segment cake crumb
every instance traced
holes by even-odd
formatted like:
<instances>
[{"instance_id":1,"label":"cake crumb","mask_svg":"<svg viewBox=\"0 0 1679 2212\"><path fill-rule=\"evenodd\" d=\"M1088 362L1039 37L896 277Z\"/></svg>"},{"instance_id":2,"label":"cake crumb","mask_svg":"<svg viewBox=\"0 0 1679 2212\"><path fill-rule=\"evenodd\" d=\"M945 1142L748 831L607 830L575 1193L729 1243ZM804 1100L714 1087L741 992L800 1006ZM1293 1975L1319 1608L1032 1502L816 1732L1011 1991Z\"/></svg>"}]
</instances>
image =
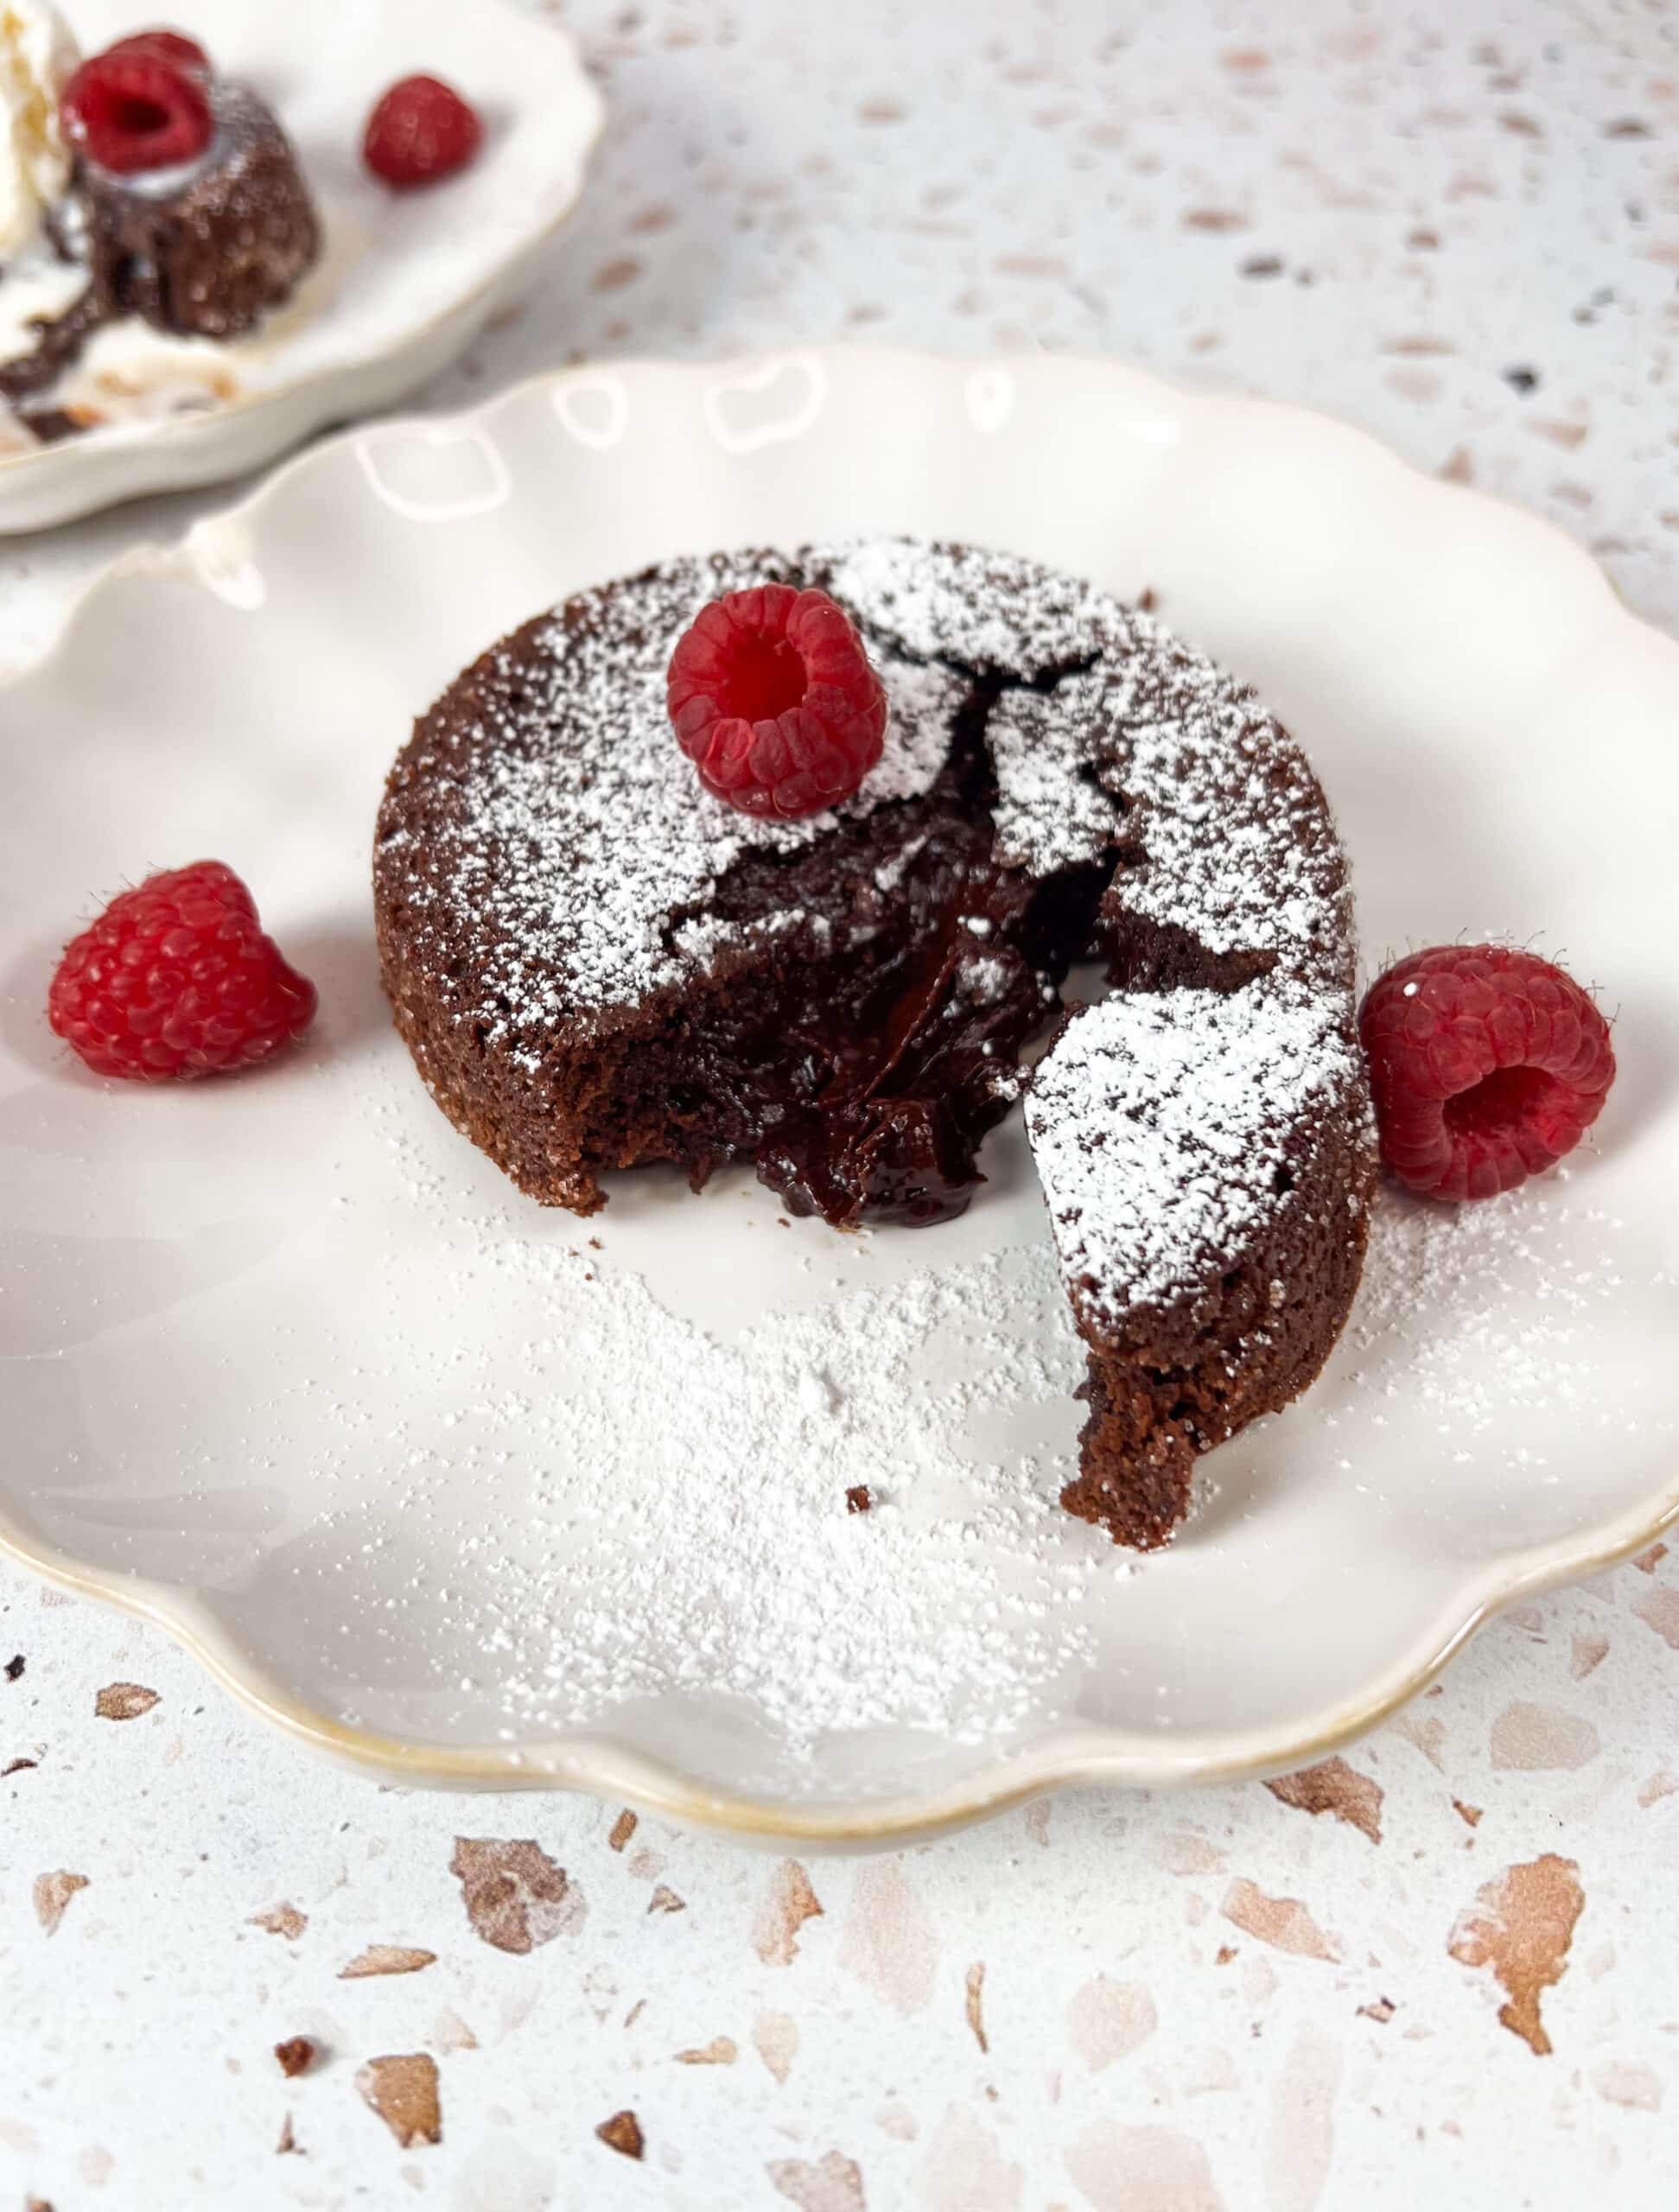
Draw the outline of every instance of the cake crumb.
<instances>
[{"instance_id":1,"label":"cake crumb","mask_svg":"<svg viewBox=\"0 0 1679 2212\"><path fill-rule=\"evenodd\" d=\"M874 1500L870 1487L865 1484L848 1487L845 1492L848 1511L852 1514L866 1514L873 1509Z\"/></svg>"}]
</instances>

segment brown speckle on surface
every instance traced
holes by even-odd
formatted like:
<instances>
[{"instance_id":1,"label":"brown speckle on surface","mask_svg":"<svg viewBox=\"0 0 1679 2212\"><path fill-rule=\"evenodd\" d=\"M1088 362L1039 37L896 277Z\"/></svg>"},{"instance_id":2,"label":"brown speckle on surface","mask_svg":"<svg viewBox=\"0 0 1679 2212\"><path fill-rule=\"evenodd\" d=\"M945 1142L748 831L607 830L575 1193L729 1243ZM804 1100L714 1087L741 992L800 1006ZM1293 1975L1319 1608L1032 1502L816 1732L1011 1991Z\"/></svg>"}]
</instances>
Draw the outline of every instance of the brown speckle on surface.
<instances>
[{"instance_id":1,"label":"brown speckle on surface","mask_svg":"<svg viewBox=\"0 0 1679 2212\"><path fill-rule=\"evenodd\" d=\"M900 100L887 96L868 99L860 104L857 110L858 119L865 124L875 125L893 124L906 120L908 110Z\"/></svg>"},{"instance_id":2,"label":"brown speckle on surface","mask_svg":"<svg viewBox=\"0 0 1679 2212\"><path fill-rule=\"evenodd\" d=\"M1555 419L1539 420L1532 418L1525 425L1535 434L1567 450L1577 449L1586 440L1590 428L1587 423Z\"/></svg>"},{"instance_id":3,"label":"brown speckle on surface","mask_svg":"<svg viewBox=\"0 0 1679 2212\"><path fill-rule=\"evenodd\" d=\"M874 1501L869 1485L862 1484L848 1487L845 1491L848 1513L864 1514L871 1510Z\"/></svg>"},{"instance_id":4,"label":"brown speckle on surface","mask_svg":"<svg viewBox=\"0 0 1679 2212\"><path fill-rule=\"evenodd\" d=\"M800 2042L797 2024L788 2014L773 2010L759 2014L754 2024L752 2033L753 2045L767 2070L779 2083L785 2084Z\"/></svg>"},{"instance_id":5,"label":"brown speckle on surface","mask_svg":"<svg viewBox=\"0 0 1679 2212\"><path fill-rule=\"evenodd\" d=\"M690 2066L733 2065L738 2058L738 2046L729 2037L718 2036L704 2045L680 2050L675 2054L677 2063Z\"/></svg>"},{"instance_id":6,"label":"brown speckle on surface","mask_svg":"<svg viewBox=\"0 0 1679 2212\"><path fill-rule=\"evenodd\" d=\"M143 1685L118 1681L98 1691L95 1701L96 1717L113 1721L127 1721L141 1717L160 1703L159 1694Z\"/></svg>"},{"instance_id":7,"label":"brown speckle on surface","mask_svg":"<svg viewBox=\"0 0 1679 2212\"><path fill-rule=\"evenodd\" d=\"M1631 1564L1647 1575L1653 1575L1660 1563L1668 1554L1669 1548L1664 1542L1657 1541L1633 1558Z\"/></svg>"},{"instance_id":8,"label":"brown speckle on surface","mask_svg":"<svg viewBox=\"0 0 1679 2212\"><path fill-rule=\"evenodd\" d=\"M16 1757L0 1768L0 1779L7 1778L21 1771L37 1769L39 1763L36 1759L22 1757Z\"/></svg>"},{"instance_id":9,"label":"brown speckle on surface","mask_svg":"<svg viewBox=\"0 0 1679 2212\"><path fill-rule=\"evenodd\" d=\"M10 1682L15 1682L22 1678L26 1669L27 1661L22 1654L16 1654L6 1662L3 1670L5 1679Z\"/></svg>"},{"instance_id":10,"label":"brown speckle on surface","mask_svg":"<svg viewBox=\"0 0 1679 2212\"><path fill-rule=\"evenodd\" d=\"M796 1860L785 1859L778 1866L754 1918L752 1945L766 1965L789 1966L798 1950L798 1934L806 1921L824 1913L804 1867Z\"/></svg>"},{"instance_id":11,"label":"brown speckle on surface","mask_svg":"<svg viewBox=\"0 0 1679 2212\"><path fill-rule=\"evenodd\" d=\"M1574 1680L1583 1680L1595 1669L1607 1655L1610 1646L1608 1637L1595 1630L1575 1630L1571 1638L1570 1674Z\"/></svg>"},{"instance_id":12,"label":"brown speckle on surface","mask_svg":"<svg viewBox=\"0 0 1679 2212\"><path fill-rule=\"evenodd\" d=\"M444 2052L478 2049L479 2040L471 2027L455 2012L446 2009L438 2015L433 2027L430 2040L437 2050Z\"/></svg>"},{"instance_id":13,"label":"brown speckle on surface","mask_svg":"<svg viewBox=\"0 0 1679 2212\"><path fill-rule=\"evenodd\" d=\"M1453 1797L1452 1801L1453 1809L1471 1829L1478 1827L1483 1816L1483 1809Z\"/></svg>"},{"instance_id":14,"label":"brown speckle on surface","mask_svg":"<svg viewBox=\"0 0 1679 2212\"><path fill-rule=\"evenodd\" d=\"M1385 2024L1394 2018L1396 2008L1392 2002L1385 1998L1380 1998L1357 2008L1358 2016L1369 2018L1380 2024Z\"/></svg>"},{"instance_id":15,"label":"brown speckle on surface","mask_svg":"<svg viewBox=\"0 0 1679 2212\"><path fill-rule=\"evenodd\" d=\"M356 2087L365 2101L383 2120L402 2148L441 2142L442 2134L437 2067L429 2053L376 2056L359 2069L355 2077Z\"/></svg>"},{"instance_id":16,"label":"brown speckle on surface","mask_svg":"<svg viewBox=\"0 0 1679 2212\"><path fill-rule=\"evenodd\" d=\"M35 1880L32 1891L34 1909L40 1925L49 1936L58 1929L71 1898L79 1891L89 1886L88 1877L63 1870L41 1874Z\"/></svg>"},{"instance_id":17,"label":"brown speckle on surface","mask_svg":"<svg viewBox=\"0 0 1679 2212\"><path fill-rule=\"evenodd\" d=\"M773 2160L766 2167L767 2176L777 2192L804 2212L866 2212L861 2168L835 2148L814 2163L798 2159Z\"/></svg>"},{"instance_id":18,"label":"brown speckle on surface","mask_svg":"<svg viewBox=\"0 0 1679 2212\"><path fill-rule=\"evenodd\" d=\"M1392 1724L1395 1732L1411 1744L1440 1771L1444 1772L1443 1750L1445 1738L1444 1723L1437 1714L1423 1715L1415 1710L1396 1714Z\"/></svg>"},{"instance_id":19,"label":"brown speckle on surface","mask_svg":"<svg viewBox=\"0 0 1679 2212\"><path fill-rule=\"evenodd\" d=\"M563 1870L532 1840L456 1838L449 1868L461 1882L466 1912L475 1934L492 1947L514 1955L525 1955L580 1925L587 1910L582 1894Z\"/></svg>"},{"instance_id":20,"label":"brown speckle on surface","mask_svg":"<svg viewBox=\"0 0 1679 2212\"><path fill-rule=\"evenodd\" d=\"M287 2113L283 2117L279 2136L275 2147L277 2154L283 2155L291 2154L302 2155L302 2150L296 2139L290 2113Z\"/></svg>"},{"instance_id":21,"label":"brown speckle on surface","mask_svg":"<svg viewBox=\"0 0 1679 2212\"><path fill-rule=\"evenodd\" d=\"M1498 2019L1539 2056L1549 2055L1553 2046L1541 2020L1540 2004L1543 1991L1560 1981L1585 1899L1575 1862L1549 1853L1531 1862L1516 1865L1478 1891L1478 1903L1460 1917L1447 1942L1449 1955L1467 1967L1489 1967L1508 1995Z\"/></svg>"},{"instance_id":22,"label":"brown speckle on surface","mask_svg":"<svg viewBox=\"0 0 1679 2212\"><path fill-rule=\"evenodd\" d=\"M1596 1727L1582 1718L1557 1709L1517 1700L1507 1707L1494 1719L1490 1738L1491 1761L1495 1769L1525 1771L1545 1771L1577 1769L1600 1755L1600 1743Z\"/></svg>"},{"instance_id":23,"label":"brown speckle on surface","mask_svg":"<svg viewBox=\"0 0 1679 2212\"><path fill-rule=\"evenodd\" d=\"M1631 1611L1639 1620L1657 1634L1672 1649L1679 1651L1679 1588L1661 1586L1639 1593L1632 1601Z\"/></svg>"},{"instance_id":24,"label":"brown speckle on surface","mask_svg":"<svg viewBox=\"0 0 1679 2212\"><path fill-rule=\"evenodd\" d=\"M1641 1808L1647 1809L1665 1797L1679 1793L1679 1776L1663 1769L1647 1778L1638 1791L1638 1802Z\"/></svg>"},{"instance_id":25,"label":"brown speckle on surface","mask_svg":"<svg viewBox=\"0 0 1679 2212\"><path fill-rule=\"evenodd\" d=\"M1213 233L1230 233L1250 228L1248 219L1238 211L1226 208L1198 207L1184 211L1180 218L1181 226L1187 229Z\"/></svg>"},{"instance_id":26,"label":"brown speckle on surface","mask_svg":"<svg viewBox=\"0 0 1679 2212\"><path fill-rule=\"evenodd\" d=\"M1102 2118L1091 2123L1065 2151L1067 2171L1096 2212L1226 2212L1225 2202L1214 2183L1205 2150L1191 2136L1162 2126L1129 2126Z\"/></svg>"},{"instance_id":27,"label":"brown speckle on surface","mask_svg":"<svg viewBox=\"0 0 1679 2212\"><path fill-rule=\"evenodd\" d=\"M967 2023L983 2054L989 2054L989 2046L983 2018L983 1995L985 1971L983 1962L976 1961L968 1967L965 1977L964 2012Z\"/></svg>"},{"instance_id":28,"label":"brown speckle on surface","mask_svg":"<svg viewBox=\"0 0 1679 2212\"><path fill-rule=\"evenodd\" d=\"M675 1914L687 1910L685 1902L674 1891L661 1882L653 1891L646 1910L649 1914Z\"/></svg>"},{"instance_id":29,"label":"brown speckle on surface","mask_svg":"<svg viewBox=\"0 0 1679 2212\"><path fill-rule=\"evenodd\" d=\"M1022 253L1004 253L997 256L992 264L994 270L1001 276L1059 283L1068 281L1070 274L1066 262L1059 257Z\"/></svg>"},{"instance_id":30,"label":"brown speckle on surface","mask_svg":"<svg viewBox=\"0 0 1679 2212\"><path fill-rule=\"evenodd\" d=\"M1225 1865L1224 1854L1200 1832L1186 1828L1168 1832L1160 1839L1154 1853L1160 1863L1171 1873L1182 1877L1221 1872Z\"/></svg>"},{"instance_id":31,"label":"brown speckle on surface","mask_svg":"<svg viewBox=\"0 0 1679 2212\"><path fill-rule=\"evenodd\" d=\"M1320 2202L1333 2158L1336 2107L1343 2064L1341 2044L1308 2022L1298 2030L1272 2086L1270 2116L1264 2145L1263 2164L1268 2202L1277 2212L1309 2212Z\"/></svg>"},{"instance_id":32,"label":"brown speckle on surface","mask_svg":"<svg viewBox=\"0 0 1679 2212\"><path fill-rule=\"evenodd\" d=\"M349 1980L412 1974L436 1963L436 1955L426 1949L383 1944L369 1945L339 1970L338 1979Z\"/></svg>"},{"instance_id":33,"label":"brown speckle on surface","mask_svg":"<svg viewBox=\"0 0 1679 2212\"><path fill-rule=\"evenodd\" d=\"M1228 1945L1220 1945L1215 1955L1215 1964L1221 1967L1231 1963L1238 1955L1237 1948Z\"/></svg>"},{"instance_id":34,"label":"brown speckle on surface","mask_svg":"<svg viewBox=\"0 0 1679 2212\"><path fill-rule=\"evenodd\" d=\"M596 269L591 280L591 290L596 294L607 294L628 288L644 273L644 264L637 256L624 255L610 258Z\"/></svg>"},{"instance_id":35,"label":"brown speckle on surface","mask_svg":"<svg viewBox=\"0 0 1679 2212\"><path fill-rule=\"evenodd\" d=\"M1459 445L1441 465L1437 473L1442 481L1466 485L1473 481L1472 461L1466 448Z\"/></svg>"},{"instance_id":36,"label":"brown speckle on surface","mask_svg":"<svg viewBox=\"0 0 1679 2212\"><path fill-rule=\"evenodd\" d=\"M1282 1803L1314 1815L1324 1814L1359 1830L1375 1845L1382 1840L1380 1815L1384 1793L1373 1780L1350 1767L1340 1757L1334 1758L1267 1783L1264 1787Z\"/></svg>"},{"instance_id":37,"label":"brown speckle on surface","mask_svg":"<svg viewBox=\"0 0 1679 2212\"><path fill-rule=\"evenodd\" d=\"M1231 1882L1219 1907L1224 1916L1262 1942L1298 1955L1336 1963L1341 1955L1339 1948L1319 1927L1306 1907L1298 1899L1269 1897L1246 1878L1238 1878Z\"/></svg>"},{"instance_id":38,"label":"brown speckle on surface","mask_svg":"<svg viewBox=\"0 0 1679 2212\"><path fill-rule=\"evenodd\" d=\"M1655 2113L1662 2108L1663 2098L1661 2079L1650 2068L1639 2064L1606 2062L1594 2069L1591 2076L1593 2089L1606 2101L1625 2109Z\"/></svg>"},{"instance_id":39,"label":"brown speckle on surface","mask_svg":"<svg viewBox=\"0 0 1679 2212\"><path fill-rule=\"evenodd\" d=\"M609 1847L614 1852L622 1853L634 1834L638 1826L638 1815L633 1811L626 1808L617 1816L608 1837Z\"/></svg>"},{"instance_id":40,"label":"brown speckle on surface","mask_svg":"<svg viewBox=\"0 0 1679 2212\"><path fill-rule=\"evenodd\" d=\"M926 2009L933 1997L938 1949L919 1897L896 1859L883 1858L863 1862L855 1877L839 1963L896 2012L907 2018Z\"/></svg>"},{"instance_id":41,"label":"brown speckle on surface","mask_svg":"<svg viewBox=\"0 0 1679 2212\"><path fill-rule=\"evenodd\" d=\"M599 2139L622 2156L639 2162L645 2156L645 2138L634 2111L626 2109L616 2113L596 2126L594 2132Z\"/></svg>"},{"instance_id":42,"label":"brown speckle on surface","mask_svg":"<svg viewBox=\"0 0 1679 2212\"><path fill-rule=\"evenodd\" d=\"M1247 257L1238 265L1238 273L1242 277L1250 279L1262 279L1277 276L1283 273L1284 264L1281 257L1275 255L1260 255Z\"/></svg>"},{"instance_id":43,"label":"brown speckle on surface","mask_svg":"<svg viewBox=\"0 0 1679 2212\"><path fill-rule=\"evenodd\" d=\"M274 2044L274 2056L286 2078L295 2078L308 2071L317 2054L317 2048L313 2039L306 2036L296 2036Z\"/></svg>"},{"instance_id":44,"label":"brown speckle on surface","mask_svg":"<svg viewBox=\"0 0 1679 2212\"><path fill-rule=\"evenodd\" d=\"M1158 2013L1149 1991L1139 1983L1116 1981L1099 1975L1084 1984L1071 1999L1066 2012L1066 2034L1072 2049L1091 2072L1100 2071L1135 2051L1154 2033L1158 2024Z\"/></svg>"},{"instance_id":45,"label":"brown speckle on surface","mask_svg":"<svg viewBox=\"0 0 1679 2212\"><path fill-rule=\"evenodd\" d=\"M294 1942L305 1932L308 1925L308 1916L289 1902L283 1902L251 1916L248 1924Z\"/></svg>"},{"instance_id":46,"label":"brown speckle on surface","mask_svg":"<svg viewBox=\"0 0 1679 2212\"><path fill-rule=\"evenodd\" d=\"M1647 139L1654 135L1651 125L1643 119L1631 117L1618 118L1602 125L1602 136L1612 140L1636 140Z\"/></svg>"}]
</instances>

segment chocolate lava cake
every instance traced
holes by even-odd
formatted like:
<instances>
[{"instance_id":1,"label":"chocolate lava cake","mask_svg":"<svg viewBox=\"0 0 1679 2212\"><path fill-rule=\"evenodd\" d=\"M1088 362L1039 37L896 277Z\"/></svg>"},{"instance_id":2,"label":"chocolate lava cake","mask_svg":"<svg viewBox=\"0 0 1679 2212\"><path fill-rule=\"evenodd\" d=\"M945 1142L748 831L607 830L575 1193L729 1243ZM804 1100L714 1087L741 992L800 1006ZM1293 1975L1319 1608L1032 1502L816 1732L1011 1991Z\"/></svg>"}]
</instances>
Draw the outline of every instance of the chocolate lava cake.
<instances>
[{"instance_id":1,"label":"chocolate lava cake","mask_svg":"<svg viewBox=\"0 0 1679 2212\"><path fill-rule=\"evenodd\" d=\"M175 168L116 176L85 162L79 177L87 208L87 246L92 296L107 318L133 313L164 332L226 340L249 334L269 309L283 302L317 257L321 240L317 218L289 140L271 109L249 87L224 81L211 94L214 136L202 157Z\"/></svg>"},{"instance_id":2,"label":"chocolate lava cake","mask_svg":"<svg viewBox=\"0 0 1679 2212\"><path fill-rule=\"evenodd\" d=\"M1254 696L1141 613L1030 561L955 546L873 539L786 554L753 550L676 561L576 596L494 645L421 717L391 772L378 822L374 875L380 963L397 1024L442 1110L532 1198L587 1214L603 1204L601 1173L657 1160L679 1163L697 1188L721 1161L748 1160L791 1210L833 1221L934 1222L967 1203L979 1140L1025 1090L1027 1127L1090 1371L1080 1470L1062 1502L1130 1546L1166 1542L1189 1506L1194 1458L1311 1382L1343 1325L1360 1273L1375 1162L1369 1099L1354 1025L1351 911L1345 863L1321 789L1296 746ZM665 671L675 641L708 600L774 581L827 591L857 624L890 702L884 754L857 793L832 810L794 821L744 816L703 791L666 720ZM1065 1013L1058 989L1075 960L1103 960L1112 985L1097 1004ZM1051 1041L1028 1077L1021 1055L1047 1028Z\"/></svg>"},{"instance_id":3,"label":"chocolate lava cake","mask_svg":"<svg viewBox=\"0 0 1679 2212\"><path fill-rule=\"evenodd\" d=\"M105 326L132 315L168 334L230 342L252 332L268 311L285 303L320 255L321 226L293 147L274 112L257 93L241 84L217 80L207 92L213 135L201 156L163 168L114 174L85 155L77 157L69 196L52 217L61 257L86 266L87 284L64 314L37 320L30 349L0 364L0 395L43 442L53 442L87 427L79 418L41 400Z\"/></svg>"}]
</instances>

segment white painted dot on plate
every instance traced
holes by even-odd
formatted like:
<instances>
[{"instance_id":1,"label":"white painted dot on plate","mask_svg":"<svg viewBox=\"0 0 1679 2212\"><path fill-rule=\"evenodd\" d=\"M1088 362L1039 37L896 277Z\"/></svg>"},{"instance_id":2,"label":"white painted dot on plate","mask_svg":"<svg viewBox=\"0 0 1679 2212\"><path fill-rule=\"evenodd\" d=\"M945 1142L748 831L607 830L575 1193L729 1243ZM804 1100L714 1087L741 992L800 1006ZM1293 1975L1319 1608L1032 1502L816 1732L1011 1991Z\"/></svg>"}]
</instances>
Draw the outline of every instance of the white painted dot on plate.
<instances>
[{"instance_id":1,"label":"white painted dot on plate","mask_svg":"<svg viewBox=\"0 0 1679 2212\"><path fill-rule=\"evenodd\" d=\"M570 379L555 388L550 395L554 410L565 429L576 442L591 451L606 451L620 442L629 421L629 397L621 378L595 373Z\"/></svg>"},{"instance_id":2,"label":"white painted dot on plate","mask_svg":"<svg viewBox=\"0 0 1679 2212\"><path fill-rule=\"evenodd\" d=\"M707 419L715 440L730 453L743 454L802 435L817 421L827 393L827 371L816 354L799 353L773 357L736 377L717 378L706 386L703 401Z\"/></svg>"},{"instance_id":3,"label":"white painted dot on plate","mask_svg":"<svg viewBox=\"0 0 1679 2212\"><path fill-rule=\"evenodd\" d=\"M393 425L364 433L356 442L356 454L369 485L385 505L408 519L431 522L458 520L495 510L506 503L512 488L506 461L490 435L481 428L438 423Z\"/></svg>"}]
</instances>

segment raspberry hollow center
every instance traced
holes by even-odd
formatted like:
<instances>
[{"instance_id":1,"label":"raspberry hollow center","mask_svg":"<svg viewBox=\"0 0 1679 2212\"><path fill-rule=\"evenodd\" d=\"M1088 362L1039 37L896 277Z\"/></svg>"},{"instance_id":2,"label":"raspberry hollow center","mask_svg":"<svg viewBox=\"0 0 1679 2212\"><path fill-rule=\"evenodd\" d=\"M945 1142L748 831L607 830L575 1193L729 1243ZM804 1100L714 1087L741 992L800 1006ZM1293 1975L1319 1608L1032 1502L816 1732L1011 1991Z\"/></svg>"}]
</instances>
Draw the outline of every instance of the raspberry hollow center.
<instances>
[{"instance_id":1,"label":"raspberry hollow center","mask_svg":"<svg viewBox=\"0 0 1679 2212\"><path fill-rule=\"evenodd\" d=\"M157 102L140 95L122 95L112 101L109 116L110 124L124 134L137 137L148 137L169 130L174 119L169 111Z\"/></svg>"},{"instance_id":2,"label":"raspberry hollow center","mask_svg":"<svg viewBox=\"0 0 1679 2212\"><path fill-rule=\"evenodd\" d=\"M728 674L716 691L716 703L723 716L741 718L750 722L773 719L804 701L808 683L807 670L798 652L785 640L749 635L741 638L734 646Z\"/></svg>"},{"instance_id":3,"label":"raspberry hollow center","mask_svg":"<svg viewBox=\"0 0 1679 2212\"><path fill-rule=\"evenodd\" d=\"M1443 1111L1447 1127L1454 1135L1492 1138L1516 1127L1526 1125L1554 1103L1564 1101L1572 1094L1555 1077L1536 1067L1517 1065L1494 1071L1475 1084L1446 1100Z\"/></svg>"}]
</instances>

